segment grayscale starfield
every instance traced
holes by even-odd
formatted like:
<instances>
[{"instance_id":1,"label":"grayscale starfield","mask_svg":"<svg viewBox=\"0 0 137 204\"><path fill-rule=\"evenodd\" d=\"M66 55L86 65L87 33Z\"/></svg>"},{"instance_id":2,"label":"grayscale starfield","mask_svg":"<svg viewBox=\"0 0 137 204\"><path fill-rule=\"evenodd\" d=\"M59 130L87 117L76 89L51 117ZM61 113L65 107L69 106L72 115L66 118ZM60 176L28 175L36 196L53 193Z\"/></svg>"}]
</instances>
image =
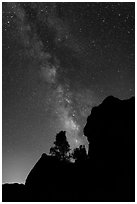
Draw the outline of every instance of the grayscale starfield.
<instances>
[{"instance_id":1,"label":"grayscale starfield","mask_svg":"<svg viewBox=\"0 0 137 204\"><path fill-rule=\"evenodd\" d=\"M135 3L123 2L11 2L4 2L2 6L2 109L2 167L3 201L127 201L135 201L135 196L135 102Z\"/></svg>"}]
</instances>

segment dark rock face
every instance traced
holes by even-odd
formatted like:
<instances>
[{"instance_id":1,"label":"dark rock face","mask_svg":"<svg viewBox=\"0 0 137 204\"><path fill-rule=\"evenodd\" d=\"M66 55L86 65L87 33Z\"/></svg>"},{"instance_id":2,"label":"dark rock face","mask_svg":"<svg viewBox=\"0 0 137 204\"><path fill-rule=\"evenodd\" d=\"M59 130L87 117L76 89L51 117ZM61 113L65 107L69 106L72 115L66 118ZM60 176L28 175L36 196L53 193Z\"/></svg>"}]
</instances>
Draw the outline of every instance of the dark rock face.
<instances>
[{"instance_id":1,"label":"dark rock face","mask_svg":"<svg viewBox=\"0 0 137 204\"><path fill-rule=\"evenodd\" d=\"M28 201L78 201L76 202L85 201L131 201L135 201L135 99L133 98L122 101L113 97L108 97L99 106L92 109L91 114L87 119L87 123L84 129L84 132L90 142L89 149L89 157L84 161L82 160L76 163L70 163L66 161L59 161L56 157L52 157L44 154L42 156L30 172L26 180L25 187L25 191L20 191L20 198L22 198L22 192L27 202ZM5 189L3 189L3 195L5 195ZM7 199L3 196L3 201Z\"/></svg>"},{"instance_id":2,"label":"dark rock face","mask_svg":"<svg viewBox=\"0 0 137 204\"><path fill-rule=\"evenodd\" d=\"M44 201L46 197L46 201L58 201L63 199L65 195L66 195L69 183L68 181L71 181L72 178L69 178L69 169L73 168L73 164L67 163L69 162L60 161L54 157L43 154L42 156L31 171L26 180L26 181L25 185L30 196L29 200L33 201L37 200L38 201ZM61 194L64 194L63 198L62 198Z\"/></svg>"},{"instance_id":3,"label":"dark rock face","mask_svg":"<svg viewBox=\"0 0 137 204\"><path fill-rule=\"evenodd\" d=\"M102 104L92 109L91 114L87 119L87 123L84 129L84 134L88 137L89 143L89 155L90 159L94 164L95 168L97 171L101 181L104 183L104 191L108 192L113 195L114 193L113 201L121 201L134 200L134 196L135 174L135 99L134 97L128 100L124 100L122 101L111 96L104 100ZM112 198L109 199L112 200Z\"/></svg>"},{"instance_id":4,"label":"dark rock face","mask_svg":"<svg viewBox=\"0 0 137 204\"><path fill-rule=\"evenodd\" d=\"M23 184L13 183L15 184L3 184L2 187L2 201L5 202L22 202L26 201L26 196L25 185Z\"/></svg>"},{"instance_id":5,"label":"dark rock face","mask_svg":"<svg viewBox=\"0 0 137 204\"><path fill-rule=\"evenodd\" d=\"M109 156L114 159L121 157L121 159L125 159L129 156L131 152L127 152L134 143L135 135L135 100L136 99L132 98L128 100L124 100L122 101L118 99L111 96L104 100L102 104L97 107L94 107L91 112L91 115L88 117L86 127L85 125L84 132L85 134L88 138L90 144L89 147L89 155L97 157L97 153L99 157L109 157ZM94 150L94 145L96 148L95 153ZM134 156L130 158L134 159Z\"/></svg>"},{"instance_id":6,"label":"dark rock face","mask_svg":"<svg viewBox=\"0 0 137 204\"><path fill-rule=\"evenodd\" d=\"M31 171L26 180L25 187L26 185L27 192L29 192L29 200L32 201L50 201L54 202L59 201L75 201L82 199L82 195L77 195L81 192L83 196L83 187L81 186L81 182L84 182L85 178L81 174L81 170L84 169L84 162L80 164L76 164L65 161L60 161L54 157L49 156L45 154L42 155L42 156Z\"/></svg>"}]
</instances>

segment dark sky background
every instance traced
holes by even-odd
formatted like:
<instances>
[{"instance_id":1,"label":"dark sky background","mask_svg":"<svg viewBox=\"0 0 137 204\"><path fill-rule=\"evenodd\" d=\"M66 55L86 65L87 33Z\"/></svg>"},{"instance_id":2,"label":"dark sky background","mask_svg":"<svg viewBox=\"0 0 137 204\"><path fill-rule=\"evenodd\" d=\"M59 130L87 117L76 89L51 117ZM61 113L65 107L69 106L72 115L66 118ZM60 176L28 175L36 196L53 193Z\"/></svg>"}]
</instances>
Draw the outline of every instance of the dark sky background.
<instances>
[{"instance_id":1,"label":"dark sky background","mask_svg":"<svg viewBox=\"0 0 137 204\"><path fill-rule=\"evenodd\" d=\"M135 12L134 3L81 3L62 3L34 3L3 3L3 9L2 13L3 17L2 28L2 46L3 94L2 98L3 104L3 138L2 142L3 148L3 183L8 182L24 182L29 172L40 157L43 152L48 153L57 133L61 130L66 130L68 140L72 149L82 144L87 144L86 137L83 136L83 128L93 106L98 105L107 95L112 95L121 99L125 99L129 98L135 94L135 41L134 37L135 31L134 24Z\"/></svg>"}]
</instances>

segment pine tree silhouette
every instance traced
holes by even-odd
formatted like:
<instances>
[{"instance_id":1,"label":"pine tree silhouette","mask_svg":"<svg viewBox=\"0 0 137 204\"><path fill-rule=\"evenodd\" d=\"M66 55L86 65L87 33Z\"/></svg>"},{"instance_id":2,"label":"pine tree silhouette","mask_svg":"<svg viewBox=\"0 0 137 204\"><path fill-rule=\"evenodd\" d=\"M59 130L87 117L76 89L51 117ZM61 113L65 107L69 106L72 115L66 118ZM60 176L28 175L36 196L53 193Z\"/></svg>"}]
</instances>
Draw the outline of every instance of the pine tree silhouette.
<instances>
[{"instance_id":1,"label":"pine tree silhouette","mask_svg":"<svg viewBox=\"0 0 137 204\"><path fill-rule=\"evenodd\" d=\"M69 157L70 146L67 140L65 133L67 132L64 131L59 132L56 136L56 141L54 142L54 146L50 148L50 153L51 155L56 157L60 160L69 160L70 156Z\"/></svg>"}]
</instances>

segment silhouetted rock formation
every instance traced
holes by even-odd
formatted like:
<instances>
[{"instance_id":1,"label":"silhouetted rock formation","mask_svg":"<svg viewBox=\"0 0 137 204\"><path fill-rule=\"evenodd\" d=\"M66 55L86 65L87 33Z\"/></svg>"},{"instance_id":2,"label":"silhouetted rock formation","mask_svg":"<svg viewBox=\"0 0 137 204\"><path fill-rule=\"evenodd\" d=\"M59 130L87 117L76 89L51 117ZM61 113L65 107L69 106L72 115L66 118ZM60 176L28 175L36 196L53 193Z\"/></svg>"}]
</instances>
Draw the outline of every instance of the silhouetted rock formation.
<instances>
[{"instance_id":1,"label":"silhouetted rock formation","mask_svg":"<svg viewBox=\"0 0 137 204\"><path fill-rule=\"evenodd\" d=\"M79 161L75 163L71 163L66 160L60 161L57 157L44 154L42 156L30 172L26 180L25 187L25 191L21 191L25 195L26 201L134 201L135 199L135 156L135 99L124 100L122 101L111 96L103 101L99 106L92 109L91 114L87 119L87 123L84 129L84 132L90 142L89 147L89 154L88 159L83 159L79 155ZM10 199L7 192L7 199L5 195L7 191L4 186L3 191L3 201ZM20 201L23 196L20 194ZM15 198L11 198L12 202ZM10 191L14 193L14 190Z\"/></svg>"},{"instance_id":2,"label":"silhouetted rock formation","mask_svg":"<svg viewBox=\"0 0 137 204\"><path fill-rule=\"evenodd\" d=\"M22 202L26 201L26 196L25 185L23 184L13 183L15 184L3 184L2 187L2 201L5 202Z\"/></svg>"},{"instance_id":3,"label":"silhouetted rock formation","mask_svg":"<svg viewBox=\"0 0 137 204\"><path fill-rule=\"evenodd\" d=\"M112 199L115 201L119 200L120 201L134 200L134 189L135 167L135 98L133 97L128 100L120 100L112 96L108 96L99 106L92 109L91 114L87 119L87 123L84 129L84 134L88 137L89 143L89 155L90 159L94 164L100 180L102 183L103 193L108 191L111 196L109 200L112 201Z\"/></svg>"},{"instance_id":4,"label":"silhouetted rock formation","mask_svg":"<svg viewBox=\"0 0 137 204\"><path fill-rule=\"evenodd\" d=\"M71 192L73 195L74 191L70 192L70 188L74 189L72 188L76 185L73 183L74 179L74 175L76 175L75 169L73 164L69 162L65 161L61 161L57 158L53 156L49 156L45 154L43 154L39 161L36 164L28 176L25 184L30 196L30 200L33 201L61 201L66 201L64 200L68 198L68 193L71 198Z\"/></svg>"}]
</instances>

